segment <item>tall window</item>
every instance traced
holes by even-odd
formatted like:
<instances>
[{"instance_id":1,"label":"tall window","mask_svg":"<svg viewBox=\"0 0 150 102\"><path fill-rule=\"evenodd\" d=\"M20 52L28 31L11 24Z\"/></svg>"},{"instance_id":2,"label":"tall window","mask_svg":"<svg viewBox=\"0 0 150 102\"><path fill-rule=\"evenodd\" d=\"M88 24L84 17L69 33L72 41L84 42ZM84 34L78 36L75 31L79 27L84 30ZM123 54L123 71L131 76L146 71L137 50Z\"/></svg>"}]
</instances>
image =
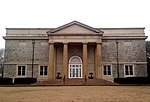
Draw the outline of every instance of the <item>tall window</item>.
<instances>
[{"instance_id":1,"label":"tall window","mask_svg":"<svg viewBox=\"0 0 150 102\"><path fill-rule=\"evenodd\" d=\"M46 76L47 74L47 70L48 70L47 66L40 66L40 75L42 76Z\"/></svg>"},{"instance_id":2,"label":"tall window","mask_svg":"<svg viewBox=\"0 0 150 102\"><path fill-rule=\"evenodd\" d=\"M111 75L111 65L103 65L103 75Z\"/></svg>"},{"instance_id":3,"label":"tall window","mask_svg":"<svg viewBox=\"0 0 150 102\"><path fill-rule=\"evenodd\" d=\"M25 71L26 67L27 66L18 66L18 76L25 76L26 70Z\"/></svg>"},{"instance_id":4,"label":"tall window","mask_svg":"<svg viewBox=\"0 0 150 102\"><path fill-rule=\"evenodd\" d=\"M134 72L133 65L125 65L125 75L128 76L133 76L134 74Z\"/></svg>"}]
</instances>

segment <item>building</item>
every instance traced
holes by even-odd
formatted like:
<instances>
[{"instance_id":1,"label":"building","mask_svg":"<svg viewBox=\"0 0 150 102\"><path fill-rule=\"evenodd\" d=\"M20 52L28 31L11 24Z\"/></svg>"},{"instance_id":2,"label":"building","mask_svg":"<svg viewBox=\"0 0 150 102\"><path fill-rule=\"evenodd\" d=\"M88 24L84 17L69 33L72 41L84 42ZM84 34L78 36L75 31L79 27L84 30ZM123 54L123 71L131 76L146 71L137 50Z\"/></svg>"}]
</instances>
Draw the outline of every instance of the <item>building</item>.
<instances>
[{"instance_id":1,"label":"building","mask_svg":"<svg viewBox=\"0 0 150 102\"><path fill-rule=\"evenodd\" d=\"M94 28L79 22L75 21L64 25L57 28L6 28L6 36L3 38L6 40L5 49L4 72L4 77L10 77L14 78L19 77L35 77L39 80L54 80L57 78L60 73L59 77L72 78L78 78L93 77L99 79L103 79L112 81L115 77L143 77L147 76L147 71L146 50L145 41L146 37L144 32L144 28Z\"/></svg>"}]
</instances>

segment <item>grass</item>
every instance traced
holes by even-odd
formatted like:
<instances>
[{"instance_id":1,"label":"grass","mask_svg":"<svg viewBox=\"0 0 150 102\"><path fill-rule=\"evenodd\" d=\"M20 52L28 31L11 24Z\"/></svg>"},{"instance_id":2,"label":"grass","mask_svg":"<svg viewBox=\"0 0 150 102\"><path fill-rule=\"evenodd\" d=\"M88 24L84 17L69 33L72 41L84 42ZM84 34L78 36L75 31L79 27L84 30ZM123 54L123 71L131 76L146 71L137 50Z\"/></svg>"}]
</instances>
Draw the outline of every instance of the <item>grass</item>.
<instances>
[{"instance_id":1,"label":"grass","mask_svg":"<svg viewBox=\"0 0 150 102\"><path fill-rule=\"evenodd\" d=\"M43 87L0 87L0 102L150 102L150 86L60 86L62 87L56 86L49 86L45 87L41 86Z\"/></svg>"}]
</instances>

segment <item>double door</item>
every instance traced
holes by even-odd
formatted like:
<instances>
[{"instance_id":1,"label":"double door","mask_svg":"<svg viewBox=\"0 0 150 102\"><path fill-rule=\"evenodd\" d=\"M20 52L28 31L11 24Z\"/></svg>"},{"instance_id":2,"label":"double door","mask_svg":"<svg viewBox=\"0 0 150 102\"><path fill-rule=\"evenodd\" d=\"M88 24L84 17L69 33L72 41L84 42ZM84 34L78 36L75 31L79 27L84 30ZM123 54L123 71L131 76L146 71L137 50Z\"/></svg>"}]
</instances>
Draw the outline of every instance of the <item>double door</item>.
<instances>
[{"instance_id":1,"label":"double door","mask_svg":"<svg viewBox=\"0 0 150 102\"><path fill-rule=\"evenodd\" d=\"M82 64L70 64L69 67L69 78L82 78Z\"/></svg>"}]
</instances>

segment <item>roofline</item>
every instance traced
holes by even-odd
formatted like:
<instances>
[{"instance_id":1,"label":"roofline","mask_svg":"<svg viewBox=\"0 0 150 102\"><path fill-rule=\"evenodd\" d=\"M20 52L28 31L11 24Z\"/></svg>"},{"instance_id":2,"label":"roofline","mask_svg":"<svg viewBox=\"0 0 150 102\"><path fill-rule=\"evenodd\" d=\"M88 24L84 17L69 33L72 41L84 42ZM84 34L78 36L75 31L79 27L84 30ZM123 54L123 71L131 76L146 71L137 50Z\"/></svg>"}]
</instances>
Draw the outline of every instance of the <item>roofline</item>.
<instances>
[{"instance_id":1,"label":"roofline","mask_svg":"<svg viewBox=\"0 0 150 102\"><path fill-rule=\"evenodd\" d=\"M96 28L102 30L103 30L107 29L105 30L114 29L145 29L145 27L128 27L130 28L126 27L128 28Z\"/></svg>"},{"instance_id":2,"label":"roofline","mask_svg":"<svg viewBox=\"0 0 150 102\"><path fill-rule=\"evenodd\" d=\"M55 28L53 28L4 28L7 30L51 30Z\"/></svg>"},{"instance_id":3,"label":"roofline","mask_svg":"<svg viewBox=\"0 0 150 102\"><path fill-rule=\"evenodd\" d=\"M54 28L4 28L7 30L52 30L56 28ZM113 30L118 29L145 29L145 27L132 27L134 28L131 27L129 28L94 28L96 29L103 30L107 29L105 30L112 30L115 29Z\"/></svg>"}]
</instances>

